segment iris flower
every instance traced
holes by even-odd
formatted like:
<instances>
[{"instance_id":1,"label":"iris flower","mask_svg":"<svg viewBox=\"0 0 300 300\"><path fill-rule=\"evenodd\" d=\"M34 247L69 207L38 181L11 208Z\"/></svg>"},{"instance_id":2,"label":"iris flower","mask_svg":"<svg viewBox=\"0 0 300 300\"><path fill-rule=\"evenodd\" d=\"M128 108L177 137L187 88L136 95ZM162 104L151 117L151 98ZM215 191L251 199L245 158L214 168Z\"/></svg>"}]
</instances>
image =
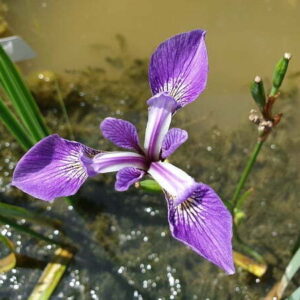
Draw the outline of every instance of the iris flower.
<instances>
[{"instance_id":1,"label":"iris flower","mask_svg":"<svg viewBox=\"0 0 300 300\"><path fill-rule=\"evenodd\" d=\"M205 258L223 269L230 274L234 273L231 242L232 234L232 219L230 214L219 197L213 189L204 183L197 182L185 172L165 160L188 139L187 131L177 128L170 129L171 120L176 111L195 100L205 89L208 71L208 62L205 41L205 32L199 29L189 32L177 35L163 42L152 55L149 70L149 76L150 84L153 95L147 102L148 106L148 120L146 128L144 146L140 143L136 128L132 123L120 119L110 118L104 119L100 126L103 136L119 147L128 151L107 152L95 150L77 142L64 139L56 134L44 138L29 150L18 163L14 171L12 184L32 196L47 201L52 201L56 198L75 194L90 175L94 176L100 173L117 172L115 186L116 191L126 191L130 186L139 181L146 175L151 176L163 188L168 208L168 220L171 232L174 238L184 243Z\"/></svg>"}]
</instances>

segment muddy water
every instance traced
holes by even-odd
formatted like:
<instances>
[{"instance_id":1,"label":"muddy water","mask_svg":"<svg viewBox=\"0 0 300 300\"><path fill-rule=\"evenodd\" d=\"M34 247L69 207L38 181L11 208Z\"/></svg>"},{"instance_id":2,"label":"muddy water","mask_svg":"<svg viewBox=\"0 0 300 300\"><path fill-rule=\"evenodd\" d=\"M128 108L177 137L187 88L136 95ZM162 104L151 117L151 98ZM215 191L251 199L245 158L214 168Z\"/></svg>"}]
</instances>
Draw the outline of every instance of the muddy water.
<instances>
[{"instance_id":1,"label":"muddy water","mask_svg":"<svg viewBox=\"0 0 300 300\"><path fill-rule=\"evenodd\" d=\"M300 38L300 0L259 0L247 1L231 0L224 2L216 0L205 1L195 0L180 1L168 0L164 1L156 0L147 1L133 0L116 1L98 0L77 1L69 0L60 1L38 0L15 0L9 2L9 13L8 17L11 28L26 39L38 53L38 57L31 63L32 69L50 69L56 71L62 71L68 68L81 68L88 65L97 66L102 58L116 48L114 36L120 34L125 37L131 53L138 57L148 57L157 45L165 39L177 33L197 28L207 29L207 40L210 62L210 75L207 89L198 105L187 109L189 114L196 112L212 113L213 118L217 118L222 127L235 126L242 120L246 119L250 106L248 87L250 81L257 74L269 78L274 64L285 51L293 53L295 57L291 65L290 72L300 71ZM286 86L300 83L299 77L286 83Z\"/></svg>"},{"instance_id":2,"label":"muddy water","mask_svg":"<svg viewBox=\"0 0 300 300\"><path fill-rule=\"evenodd\" d=\"M255 130L245 122L251 105L248 89L249 82L257 72L268 79L275 61L285 50L296 54L289 73L300 71L300 64L297 55L300 51L300 1L225 1L174 1L69 1L43 1L15 0L8 3L8 19L11 29L25 38L38 53L38 58L21 66L27 72L47 69L58 72L62 78L71 76L64 70L72 70L72 88L67 87L64 95L77 140L97 148L111 150L113 146L99 138L98 123L108 115L120 117L136 123L140 132L144 132L146 112L144 102L150 94L147 84L147 59L157 44L171 35L198 27L208 29L207 42L210 60L210 74L208 88L199 101L189 106L175 118L175 125L189 130L190 139L171 160L198 179L213 186L224 199L230 199L235 184L255 139ZM297 106L299 77L288 78L285 87L285 97L280 106L286 117L279 130L271 137L260 156L255 170L248 184L256 189L246 205L247 220L241 225L241 233L250 245L265 257L270 267L266 277L259 279L239 269L236 275L229 277L170 237L166 216L166 206L162 195L149 195L134 189L122 194L113 191L114 175L110 174L98 177L85 184L78 196L78 209L74 209L59 199L51 206L18 193L8 186L14 164L21 153L4 129L0 126L1 200L36 209L46 209L46 214L63 221L65 233L78 250L74 260L55 293L54 299L200 299L256 300L262 298L282 273L299 233L299 175L295 158L299 148L299 139L294 129L298 126L299 110ZM26 299L41 273L40 269L17 269L0 276L0 299ZM53 255L53 248L18 234L10 228L1 227L1 231L13 240L21 253L47 260ZM52 97L43 94L35 84L33 89L52 129L67 137L68 133L59 110ZM127 51L121 49L115 34L123 35ZM49 235L62 236L54 230L35 227ZM113 80L114 74L118 72L118 80ZM290 289L300 284L296 280ZM106 63L109 55L110 66Z\"/></svg>"}]
</instances>

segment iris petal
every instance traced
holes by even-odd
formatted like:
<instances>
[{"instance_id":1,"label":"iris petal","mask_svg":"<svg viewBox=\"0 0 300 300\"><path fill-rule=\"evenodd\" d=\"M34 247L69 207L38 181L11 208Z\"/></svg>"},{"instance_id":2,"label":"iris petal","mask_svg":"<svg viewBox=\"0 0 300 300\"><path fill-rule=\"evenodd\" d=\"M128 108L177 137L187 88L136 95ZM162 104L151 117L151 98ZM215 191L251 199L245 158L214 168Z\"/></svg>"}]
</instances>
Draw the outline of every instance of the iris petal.
<instances>
[{"instance_id":1,"label":"iris petal","mask_svg":"<svg viewBox=\"0 0 300 300\"><path fill-rule=\"evenodd\" d=\"M127 121L119 119L113 118L105 118L101 124L100 123L100 128L102 132L104 137L112 142L119 147L137 151L141 153L141 149L139 145L139 141L137 131L135 126L131 123Z\"/></svg>"},{"instance_id":2,"label":"iris petal","mask_svg":"<svg viewBox=\"0 0 300 300\"><path fill-rule=\"evenodd\" d=\"M176 206L172 198L167 195L166 197L168 205L168 216L170 228L172 236L190 247L196 252L205 258L223 269L229 274L233 274L235 270L233 262L231 238L232 240L232 220L231 215L213 189L206 185L200 183L187 200Z\"/></svg>"},{"instance_id":3,"label":"iris petal","mask_svg":"<svg viewBox=\"0 0 300 300\"><path fill-rule=\"evenodd\" d=\"M128 167L123 169L122 169L117 173L116 178L115 189L118 191L125 191L133 184L138 181L144 176L145 172L141 170L132 167Z\"/></svg>"},{"instance_id":4,"label":"iris petal","mask_svg":"<svg viewBox=\"0 0 300 300\"><path fill-rule=\"evenodd\" d=\"M84 145L77 142L66 140L55 134L47 137L43 139L30 149L21 159L18 163L14 171L12 184L30 195L43 200L51 201L58 197L74 195L87 178L88 174L86 167L82 161L82 156L88 160L94 155L99 152Z\"/></svg>"},{"instance_id":5,"label":"iris petal","mask_svg":"<svg viewBox=\"0 0 300 300\"><path fill-rule=\"evenodd\" d=\"M208 70L208 61L205 40L205 31L201 30L195 30L190 32L179 34L167 40L160 45L152 55L149 70L149 80L153 95L162 92L167 92L178 101L178 109L193 101L202 93L206 86Z\"/></svg>"},{"instance_id":6,"label":"iris petal","mask_svg":"<svg viewBox=\"0 0 300 300\"><path fill-rule=\"evenodd\" d=\"M163 140L165 136L168 131L171 121L172 115L175 110L177 105L175 100L171 97L165 94L158 94L147 101L149 106L147 128L146 126L145 139L144 146L148 156L152 160L158 160L159 158Z\"/></svg>"},{"instance_id":7,"label":"iris petal","mask_svg":"<svg viewBox=\"0 0 300 300\"><path fill-rule=\"evenodd\" d=\"M90 174L95 174L111 172L116 172L124 168L128 167L132 167L145 170L146 166L145 158L141 155L133 152L119 152L108 152L100 153L94 157L92 161L90 161L89 165L86 163L87 168Z\"/></svg>"},{"instance_id":8,"label":"iris petal","mask_svg":"<svg viewBox=\"0 0 300 300\"><path fill-rule=\"evenodd\" d=\"M168 132L164 138L162 145L162 151L161 155L162 159L166 158L176 151L178 147L180 147L188 138L188 133L184 130L177 128L173 128L168 131Z\"/></svg>"},{"instance_id":9,"label":"iris petal","mask_svg":"<svg viewBox=\"0 0 300 300\"><path fill-rule=\"evenodd\" d=\"M166 162L153 162L150 166L149 170L147 171L162 188L173 197L176 204L180 203L189 197L189 196L194 190L196 183L193 178L186 173L182 170L171 164Z\"/></svg>"}]
</instances>

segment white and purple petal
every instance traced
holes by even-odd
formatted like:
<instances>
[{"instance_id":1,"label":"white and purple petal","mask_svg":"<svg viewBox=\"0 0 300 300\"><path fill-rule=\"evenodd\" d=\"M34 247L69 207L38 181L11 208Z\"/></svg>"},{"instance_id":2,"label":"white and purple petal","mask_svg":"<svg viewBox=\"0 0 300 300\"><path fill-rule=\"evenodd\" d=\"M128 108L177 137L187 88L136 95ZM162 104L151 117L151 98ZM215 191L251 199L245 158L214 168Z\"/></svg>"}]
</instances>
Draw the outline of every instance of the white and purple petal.
<instances>
[{"instance_id":1,"label":"white and purple petal","mask_svg":"<svg viewBox=\"0 0 300 300\"><path fill-rule=\"evenodd\" d=\"M124 191L128 190L130 186L140 180L145 174L145 172L139 169L131 167L121 169L116 175L116 179L115 188L117 191Z\"/></svg>"},{"instance_id":2,"label":"white and purple petal","mask_svg":"<svg viewBox=\"0 0 300 300\"><path fill-rule=\"evenodd\" d=\"M140 169L145 170L147 169L147 165L144 156L137 153L131 152L121 152L115 151L117 152L105 152L97 154L90 162L85 164L90 174L95 174L111 172L116 172L124 168L131 167Z\"/></svg>"},{"instance_id":3,"label":"white and purple petal","mask_svg":"<svg viewBox=\"0 0 300 300\"><path fill-rule=\"evenodd\" d=\"M173 128L169 130L164 138L162 145L161 159L165 159L166 158L176 151L188 138L188 133L184 130L177 128Z\"/></svg>"},{"instance_id":4,"label":"white and purple petal","mask_svg":"<svg viewBox=\"0 0 300 300\"><path fill-rule=\"evenodd\" d=\"M167 40L161 44L152 55L149 70L149 80L153 95L162 92L168 92L171 96L175 98L178 103L178 109L193 101L202 93L206 86L208 71L208 60L205 42L205 31L201 30L194 30L194 31L183 33L175 36Z\"/></svg>"},{"instance_id":5,"label":"white and purple petal","mask_svg":"<svg viewBox=\"0 0 300 300\"><path fill-rule=\"evenodd\" d=\"M127 121L120 119L113 118L109 117L104 119L100 125L100 128L104 137L112 142L119 147L132 150L136 150L138 152L142 152L141 148L139 144L139 140L136 127L131 123Z\"/></svg>"},{"instance_id":6,"label":"white and purple petal","mask_svg":"<svg viewBox=\"0 0 300 300\"><path fill-rule=\"evenodd\" d=\"M168 206L168 216L170 228L173 237L184 243L206 259L223 269L229 274L234 274L235 270L233 262L232 245L232 218L230 213L213 189L206 185L200 183L187 200L178 205L175 204L172 197L166 195Z\"/></svg>"},{"instance_id":7,"label":"white and purple petal","mask_svg":"<svg viewBox=\"0 0 300 300\"><path fill-rule=\"evenodd\" d=\"M194 179L182 170L171 164L166 162L152 162L147 172L151 175L156 182L169 194L173 197L176 205L180 204L183 201L188 198L195 188L197 184Z\"/></svg>"},{"instance_id":8,"label":"white and purple petal","mask_svg":"<svg viewBox=\"0 0 300 300\"><path fill-rule=\"evenodd\" d=\"M34 197L47 201L51 201L58 197L74 195L87 178L88 174L87 170L82 160L83 156L87 160L99 152L80 143L63 139L59 135L54 134L43 139L31 148L21 159L18 163L14 171L12 185L15 186Z\"/></svg>"},{"instance_id":9,"label":"white and purple petal","mask_svg":"<svg viewBox=\"0 0 300 300\"><path fill-rule=\"evenodd\" d=\"M155 96L148 100L149 109L148 112L148 120L145 134L145 138L144 147L146 151L147 155L149 159L154 161L159 160L159 157L164 137L168 131L171 121L172 115L176 109L177 104L175 100L171 97L163 93Z\"/></svg>"}]
</instances>

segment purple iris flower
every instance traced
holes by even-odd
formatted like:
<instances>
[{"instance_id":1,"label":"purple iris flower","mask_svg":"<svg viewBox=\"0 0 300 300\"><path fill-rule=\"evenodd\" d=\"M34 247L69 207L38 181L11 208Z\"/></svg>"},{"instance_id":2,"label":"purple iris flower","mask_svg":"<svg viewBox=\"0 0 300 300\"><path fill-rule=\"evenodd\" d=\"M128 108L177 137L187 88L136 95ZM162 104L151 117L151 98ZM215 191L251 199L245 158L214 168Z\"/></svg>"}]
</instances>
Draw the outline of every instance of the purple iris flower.
<instances>
[{"instance_id":1,"label":"purple iris flower","mask_svg":"<svg viewBox=\"0 0 300 300\"><path fill-rule=\"evenodd\" d=\"M121 148L127 149L127 151L105 152L92 149L78 142L66 140L55 134L47 137L40 141L25 154L18 163L14 172L12 184L30 195L46 201L52 201L56 198L75 194L88 177L107 172L117 172L115 187L116 191L125 191L144 176L149 174L161 186L164 192L168 207L168 219L172 236L187 245L200 255L222 268L229 274L234 274L231 239L232 235L232 220L231 215L213 189L207 185L197 182L181 169L166 161L169 156L188 139L187 131L177 128L169 129L172 117L177 110L196 99L205 88L208 74L208 62L205 41L205 32L199 29L189 32L177 35L162 43L156 50L151 58L149 73L150 85L154 96L148 100L148 120L146 128L144 146L140 143L136 128L132 123L120 119L110 118L104 119L100 126L103 136Z\"/></svg>"}]
</instances>

